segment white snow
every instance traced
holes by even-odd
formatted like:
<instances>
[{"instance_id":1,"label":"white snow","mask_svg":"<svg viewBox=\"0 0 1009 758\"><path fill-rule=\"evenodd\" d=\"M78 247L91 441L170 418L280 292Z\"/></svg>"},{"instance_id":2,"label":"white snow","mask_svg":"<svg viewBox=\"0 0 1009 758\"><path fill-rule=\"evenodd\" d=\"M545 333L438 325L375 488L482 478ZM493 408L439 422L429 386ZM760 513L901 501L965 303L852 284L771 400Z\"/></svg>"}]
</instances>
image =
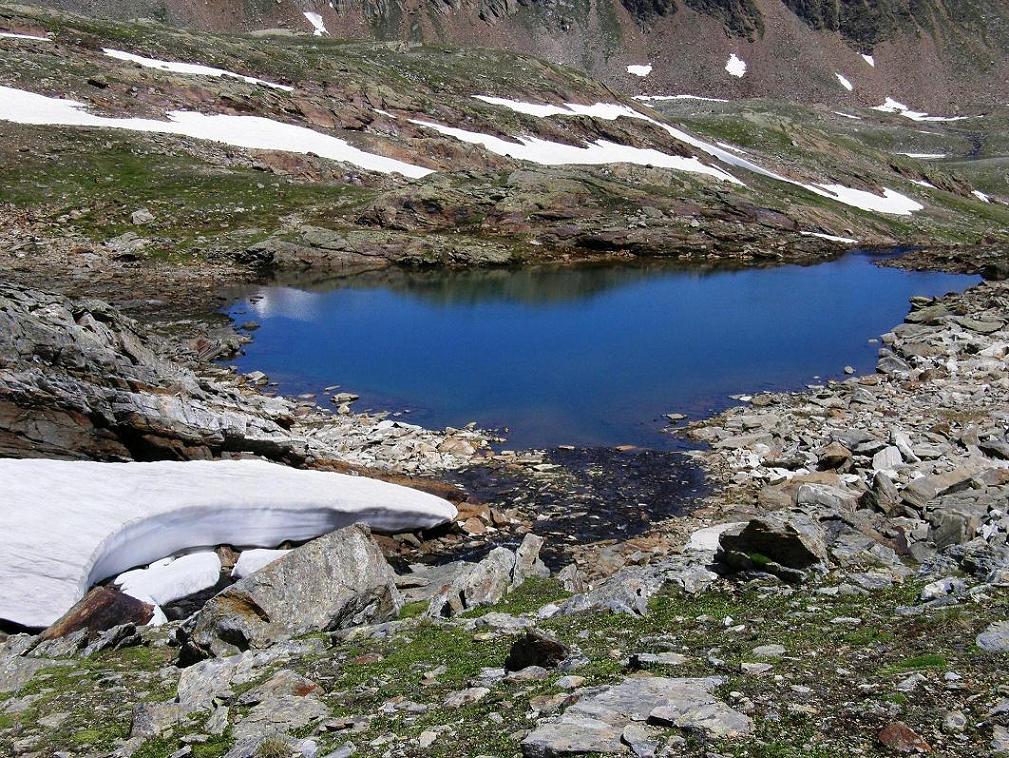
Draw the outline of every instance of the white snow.
<instances>
[{"instance_id":1,"label":"white snow","mask_svg":"<svg viewBox=\"0 0 1009 758\"><path fill-rule=\"evenodd\" d=\"M369 153L349 145L346 141L306 128L261 117L218 114L212 115L189 111L171 111L167 120L105 117L88 113L84 104L72 100L49 97L22 90L0 86L0 120L24 124L114 128L144 132L172 134L222 143L244 148L314 154L324 158L345 162L365 169L382 173L397 173L413 178L425 177L431 170L394 159Z\"/></svg>"},{"instance_id":2,"label":"white snow","mask_svg":"<svg viewBox=\"0 0 1009 758\"><path fill-rule=\"evenodd\" d=\"M513 142L483 133L470 131L421 120L412 120L410 122L471 144L478 144L493 153L544 165L604 165L616 163L625 163L666 168L693 173L710 175L720 180L740 184L739 180L726 172L703 163L696 158L671 155L655 150L622 145L604 140L600 140L580 146L570 145L528 136L519 137Z\"/></svg>"},{"instance_id":3,"label":"white snow","mask_svg":"<svg viewBox=\"0 0 1009 758\"><path fill-rule=\"evenodd\" d=\"M0 38L7 38L29 40L35 41L52 42L51 38L43 36L30 35L10 32L0 32Z\"/></svg>"},{"instance_id":4,"label":"white snow","mask_svg":"<svg viewBox=\"0 0 1009 758\"><path fill-rule=\"evenodd\" d=\"M881 112L897 114L918 122L951 122L969 119L971 116L931 116L925 113L911 110L905 105L888 96L882 105L872 107L873 109Z\"/></svg>"},{"instance_id":5,"label":"white snow","mask_svg":"<svg viewBox=\"0 0 1009 758\"><path fill-rule=\"evenodd\" d=\"M922 187L935 189L935 186L929 182L924 180L911 180L911 183Z\"/></svg>"},{"instance_id":6,"label":"white snow","mask_svg":"<svg viewBox=\"0 0 1009 758\"><path fill-rule=\"evenodd\" d=\"M4 549L0 554L0 619L32 627L48 626L74 604L92 584L123 571L192 548L226 544L272 547L286 540L306 540L359 521L383 532L425 528L452 520L457 513L453 504L432 495L365 477L291 468L256 460L136 463L107 463L34 459L0 459L0 483L4 512Z\"/></svg>"},{"instance_id":7,"label":"white snow","mask_svg":"<svg viewBox=\"0 0 1009 758\"><path fill-rule=\"evenodd\" d=\"M502 98L478 96L481 100L538 117L584 115L610 120L621 117L643 120L665 131L679 141L694 147L727 164L770 178L803 188L816 194L859 209L896 215L906 215L923 208L921 204L891 189L883 188L882 196L836 184L806 184L768 170L730 150L708 143L668 124L663 123L627 106L610 103L597 103L593 105L569 104L562 105L534 104ZM521 158L515 144L487 135L444 127L428 122L415 122L471 142L485 145L494 152L499 151L489 146L490 140L501 144L496 147L511 146L513 152L498 153ZM523 159L539 162L550 156L549 146L555 146L563 150L579 149L527 137L522 139L522 146L532 143L539 143L540 150L528 154L536 156ZM642 149L613 146L630 151Z\"/></svg>"},{"instance_id":8,"label":"white snow","mask_svg":"<svg viewBox=\"0 0 1009 758\"><path fill-rule=\"evenodd\" d=\"M712 102L725 103L730 102L730 100L719 98L715 98L685 94L679 94L677 95L649 95L634 96L634 99L643 102L648 102L652 101L656 102L678 100L694 100Z\"/></svg>"},{"instance_id":9,"label":"white snow","mask_svg":"<svg viewBox=\"0 0 1009 758\"><path fill-rule=\"evenodd\" d=\"M872 67L875 67L874 57L871 55L865 54L860 55L866 62L866 63Z\"/></svg>"},{"instance_id":10,"label":"white snow","mask_svg":"<svg viewBox=\"0 0 1009 758\"><path fill-rule=\"evenodd\" d=\"M853 91L854 88L851 82L845 77L841 74L835 72L835 75L840 84L848 91Z\"/></svg>"},{"instance_id":11,"label":"white snow","mask_svg":"<svg viewBox=\"0 0 1009 758\"><path fill-rule=\"evenodd\" d=\"M903 152L899 152L896 154L912 158L926 160L931 160L942 159L948 157L948 154L944 153L925 153Z\"/></svg>"},{"instance_id":12,"label":"white snow","mask_svg":"<svg viewBox=\"0 0 1009 758\"><path fill-rule=\"evenodd\" d=\"M838 184L807 185L807 188L821 195L860 209L900 216L907 216L918 210L922 210L924 206L918 202L891 189L883 188L882 196L866 191L851 188Z\"/></svg>"},{"instance_id":13,"label":"white snow","mask_svg":"<svg viewBox=\"0 0 1009 758\"><path fill-rule=\"evenodd\" d=\"M800 231L800 235L805 236L813 237L826 240L844 244L857 244L857 240L854 239L816 232Z\"/></svg>"},{"instance_id":14,"label":"white snow","mask_svg":"<svg viewBox=\"0 0 1009 758\"><path fill-rule=\"evenodd\" d=\"M192 553L176 558L168 557L150 564L147 568L131 570L119 575L114 582L124 593L148 603L159 606L215 586L220 579L221 565L219 558L215 552L205 550Z\"/></svg>"},{"instance_id":15,"label":"white snow","mask_svg":"<svg viewBox=\"0 0 1009 758\"><path fill-rule=\"evenodd\" d=\"M218 68L196 64L164 61L152 58L148 58L119 50L104 48L103 52L114 59L136 63L140 66L178 73L214 77L224 77L237 79L247 83L260 85L289 92L293 91L293 87L279 84Z\"/></svg>"},{"instance_id":16,"label":"white snow","mask_svg":"<svg viewBox=\"0 0 1009 758\"><path fill-rule=\"evenodd\" d=\"M321 15L317 13L307 11L303 13L305 17L314 28L313 32L314 36L320 36L324 34L328 34Z\"/></svg>"},{"instance_id":17,"label":"white snow","mask_svg":"<svg viewBox=\"0 0 1009 758\"><path fill-rule=\"evenodd\" d=\"M231 577L237 580L246 577L287 554L289 550L255 548L242 551L231 573Z\"/></svg>"},{"instance_id":18,"label":"white snow","mask_svg":"<svg viewBox=\"0 0 1009 758\"><path fill-rule=\"evenodd\" d=\"M391 118L396 119L397 117L396 115L389 112L381 109L375 108L375 112L381 115Z\"/></svg>"},{"instance_id":19,"label":"white snow","mask_svg":"<svg viewBox=\"0 0 1009 758\"><path fill-rule=\"evenodd\" d=\"M628 73L640 77L646 77L651 73L653 69L652 65L648 64L649 65L628 65L626 69Z\"/></svg>"},{"instance_id":20,"label":"white snow","mask_svg":"<svg viewBox=\"0 0 1009 758\"><path fill-rule=\"evenodd\" d=\"M845 112L834 111L833 113L848 119L855 120L862 120L862 118L856 115L844 113Z\"/></svg>"},{"instance_id":21,"label":"white snow","mask_svg":"<svg viewBox=\"0 0 1009 758\"><path fill-rule=\"evenodd\" d=\"M734 528L744 526L746 522L729 522L699 529L692 532L688 542L684 547L684 551L711 553L716 552L719 546L720 536L725 532Z\"/></svg>"},{"instance_id":22,"label":"white snow","mask_svg":"<svg viewBox=\"0 0 1009 758\"><path fill-rule=\"evenodd\" d=\"M983 192L977 190L973 190L972 193L975 197L985 203L991 203L991 198Z\"/></svg>"},{"instance_id":23,"label":"white snow","mask_svg":"<svg viewBox=\"0 0 1009 758\"><path fill-rule=\"evenodd\" d=\"M747 68L747 64L734 53L732 53L725 66L725 69L730 75L741 78L745 75Z\"/></svg>"}]
</instances>

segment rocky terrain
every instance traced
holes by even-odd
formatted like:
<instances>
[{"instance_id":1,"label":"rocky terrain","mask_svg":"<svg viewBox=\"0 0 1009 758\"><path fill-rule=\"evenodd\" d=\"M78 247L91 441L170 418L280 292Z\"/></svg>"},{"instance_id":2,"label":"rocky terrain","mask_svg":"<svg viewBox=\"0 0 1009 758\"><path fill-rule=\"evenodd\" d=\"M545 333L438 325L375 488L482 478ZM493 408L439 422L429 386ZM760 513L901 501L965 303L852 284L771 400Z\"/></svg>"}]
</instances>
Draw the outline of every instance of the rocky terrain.
<instances>
[{"instance_id":1,"label":"rocky terrain","mask_svg":"<svg viewBox=\"0 0 1009 758\"><path fill-rule=\"evenodd\" d=\"M324 35L416 43L490 46L530 54L587 71L613 85L642 94L696 94L721 97L797 97L805 102L879 104L888 95L924 108L948 109L1004 101L1006 72L1003 52L1009 35L1009 17L1003 4L993 0L695 0L605 0L596 3L548 2L544 0L457 0L449 3L418 0L273 3L197 3L186 0L43 0L39 5L114 18L151 18L197 29L223 32L271 30L291 36ZM731 54L748 64L742 75L725 70ZM852 92L838 82L838 72L853 86Z\"/></svg>"},{"instance_id":2,"label":"rocky terrain","mask_svg":"<svg viewBox=\"0 0 1009 758\"><path fill-rule=\"evenodd\" d=\"M168 134L0 121L0 267L0 456L122 461L264 458L292 466L370 475L434 491L459 505L456 522L421 532L373 534L360 525L281 546L246 573L243 545L210 545L215 575L201 591L164 603L165 624L149 625L156 609L104 580L47 630L5 627L0 642L0 753L21 756L220 757L660 755L806 757L919 755L966 756L1009 754L1009 438L1009 340L1003 114L970 121L927 123L865 108L835 111L778 101L663 101L640 117L534 116L472 98L483 93L539 103L607 103L646 108L573 71L507 53L266 37L227 37L3 7L0 27L54 41L0 37L0 85L79 100L103 115L162 118L169 109L264 117L319 130L369 153L435 171L413 179L303 153L248 148ZM475 429L424 430L393 414L355 413L352 391L332 387L328 397L277 398L262 373L239 374L223 365L255 332L255 324L231 325L217 313L232 287L282 268L310 277L387 270L638 256L738 265L821 260L855 244L808 233L875 243L930 242L894 265L984 273L987 281L961 294L913 302L906 320L882 337L877 372L788 394L756 394L724 413L671 429L698 442L691 463L657 451L497 451L490 433ZM509 137L532 135L571 146L602 138L739 173L745 185L651 165L545 166L495 154L409 122L421 117ZM859 210L800 188L795 182L895 188L924 207L909 217ZM294 87L290 92L223 76L195 76L121 63L101 51L110 44L160 58L199 61ZM751 4L684 3L671 21L709 13L741 38L762 34ZM718 160L660 125L729 145L785 180ZM886 44L887 34L820 13L816 22L856 43ZM665 503L644 514L641 501Z\"/></svg>"}]
</instances>

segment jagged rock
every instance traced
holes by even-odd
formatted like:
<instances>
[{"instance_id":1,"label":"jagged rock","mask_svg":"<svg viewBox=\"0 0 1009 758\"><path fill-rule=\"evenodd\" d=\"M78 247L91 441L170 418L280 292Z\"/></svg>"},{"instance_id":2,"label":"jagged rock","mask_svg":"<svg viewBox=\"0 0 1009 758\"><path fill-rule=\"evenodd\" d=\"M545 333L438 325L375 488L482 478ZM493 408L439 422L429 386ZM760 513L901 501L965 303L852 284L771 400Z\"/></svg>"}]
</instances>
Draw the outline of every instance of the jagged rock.
<instances>
[{"instance_id":1,"label":"jagged rock","mask_svg":"<svg viewBox=\"0 0 1009 758\"><path fill-rule=\"evenodd\" d=\"M252 648L261 648L276 641L312 631L324 631L392 619L397 615L402 601L395 584L395 575L365 526L355 525L328 534L294 550L216 595L186 625L187 652L197 657L209 655L224 656Z\"/></svg>"},{"instance_id":2,"label":"jagged rock","mask_svg":"<svg viewBox=\"0 0 1009 758\"><path fill-rule=\"evenodd\" d=\"M43 658L29 658L18 656L0 658L0 693L17 693L42 669L57 666L69 665L69 662L48 660Z\"/></svg>"},{"instance_id":3,"label":"jagged rock","mask_svg":"<svg viewBox=\"0 0 1009 758\"><path fill-rule=\"evenodd\" d=\"M272 698L287 696L303 697L314 694L319 695L323 694L323 690L319 684L289 669L281 669L268 680L262 684L244 693L234 702L238 705L253 705Z\"/></svg>"},{"instance_id":4,"label":"jagged rock","mask_svg":"<svg viewBox=\"0 0 1009 758\"><path fill-rule=\"evenodd\" d=\"M931 746L919 735L906 724L900 720L886 725L878 734L878 738L881 744L893 751L900 753L926 753L931 752Z\"/></svg>"},{"instance_id":5,"label":"jagged rock","mask_svg":"<svg viewBox=\"0 0 1009 758\"><path fill-rule=\"evenodd\" d=\"M598 586L584 593L573 596L560 605L559 614L564 615L588 611L606 611L641 616L647 615L648 602L662 588L666 580L661 570L655 566L641 566L622 569L605 580Z\"/></svg>"},{"instance_id":6,"label":"jagged rock","mask_svg":"<svg viewBox=\"0 0 1009 758\"><path fill-rule=\"evenodd\" d=\"M512 586L516 557L514 553L506 548L500 547L494 549L479 563L471 565L455 577L449 585L431 599L427 612L430 617L449 617L474 607L493 604L502 599Z\"/></svg>"},{"instance_id":7,"label":"jagged rock","mask_svg":"<svg viewBox=\"0 0 1009 758\"><path fill-rule=\"evenodd\" d=\"M128 623L104 631L84 648L81 654L86 657L108 650L118 650L143 644L142 636L134 623Z\"/></svg>"},{"instance_id":8,"label":"jagged rock","mask_svg":"<svg viewBox=\"0 0 1009 758\"><path fill-rule=\"evenodd\" d=\"M538 666L546 668L554 668L570 654L569 648L555 638L541 631L533 629L527 629L524 635L514 642L504 663L506 671L519 671L530 666Z\"/></svg>"},{"instance_id":9,"label":"jagged rock","mask_svg":"<svg viewBox=\"0 0 1009 758\"><path fill-rule=\"evenodd\" d=\"M172 702L144 702L134 705L130 734L130 738L150 738L161 734L166 730L176 727L186 719L186 714L184 710L179 704Z\"/></svg>"},{"instance_id":10,"label":"jagged rock","mask_svg":"<svg viewBox=\"0 0 1009 758\"><path fill-rule=\"evenodd\" d=\"M962 467L953 471L913 480L902 492L903 500L916 509L923 509L933 500L937 497L962 491L971 487L974 476L978 473L976 469Z\"/></svg>"},{"instance_id":11,"label":"jagged rock","mask_svg":"<svg viewBox=\"0 0 1009 758\"><path fill-rule=\"evenodd\" d=\"M512 587L519 587L527 578L534 577L542 578L550 576L550 572L539 556L545 540L541 537L532 533L527 533L515 553L515 561L512 578Z\"/></svg>"}]
</instances>

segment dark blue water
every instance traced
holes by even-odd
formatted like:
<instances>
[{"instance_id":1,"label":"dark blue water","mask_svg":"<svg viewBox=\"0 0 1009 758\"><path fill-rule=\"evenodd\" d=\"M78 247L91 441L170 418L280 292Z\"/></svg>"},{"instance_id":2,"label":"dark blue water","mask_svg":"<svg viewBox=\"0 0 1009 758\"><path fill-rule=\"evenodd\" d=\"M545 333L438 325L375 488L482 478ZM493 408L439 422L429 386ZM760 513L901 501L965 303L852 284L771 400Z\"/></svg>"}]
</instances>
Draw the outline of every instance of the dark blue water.
<instances>
[{"instance_id":1,"label":"dark blue water","mask_svg":"<svg viewBox=\"0 0 1009 758\"><path fill-rule=\"evenodd\" d=\"M731 394L800 387L816 378L839 377L847 364L864 373L874 370L877 347L868 342L904 319L911 295L938 295L970 286L977 278L876 267L870 255L852 254L837 261L806 267L703 271L667 265L593 267L367 275L313 286L265 286L250 293L228 311L240 323L252 319L262 324L238 365L245 371L263 370L289 394L336 385L362 395L354 409L410 409L409 422L437 426L460 426L472 420L485 427L507 427L510 447L633 444L668 447L670 438L662 433L665 412L682 412L695 417L726 407Z\"/></svg>"}]
</instances>

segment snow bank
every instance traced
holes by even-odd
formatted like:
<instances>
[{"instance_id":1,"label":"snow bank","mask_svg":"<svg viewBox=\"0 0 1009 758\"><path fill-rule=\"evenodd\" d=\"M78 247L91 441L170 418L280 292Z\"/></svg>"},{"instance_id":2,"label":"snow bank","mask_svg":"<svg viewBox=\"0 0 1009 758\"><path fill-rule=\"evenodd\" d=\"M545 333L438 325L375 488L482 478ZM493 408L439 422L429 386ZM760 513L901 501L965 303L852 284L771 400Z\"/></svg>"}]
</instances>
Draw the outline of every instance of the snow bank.
<instances>
[{"instance_id":1,"label":"snow bank","mask_svg":"<svg viewBox=\"0 0 1009 758\"><path fill-rule=\"evenodd\" d=\"M397 173L413 178L425 177L431 170L401 161L369 153L349 145L346 141L303 127L255 116L211 115L189 111L173 111L168 114L169 120L103 117L87 113L84 104L71 100L49 97L18 89L0 86L0 120L24 124L113 128L144 132L172 134L222 143L244 148L315 154L321 157L344 162L379 173Z\"/></svg>"},{"instance_id":2,"label":"snow bank","mask_svg":"<svg viewBox=\"0 0 1009 758\"><path fill-rule=\"evenodd\" d=\"M215 551L200 551L175 558L169 557L155 562L146 568L131 570L119 575L113 582L124 593L141 600L159 606L213 587L219 582L221 570L221 563Z\"/></svg>"},{"instance_id":3,"label":"snow bank","mask_svg":"<svg viewBox=\"0 0 1009 758\"><path fill-rule=\"evenodd\" d=\"M843 244L857 244L857 240L850 238L815 232L800 231L800 235L804 236L813 237Z\"/></svg>"},{"instance_id":4,"label":"snow bank","mask_svg":"<svg viewBox=\"0 0 1009 758\"><path fill-rule=\"evenodd\" d=\"M196 64L164 61L152 58L148 58L119 50L104 48L103 52L108 56L120 60L135 63L144 67L177 73L214 77L234 78L250 84L260 85L289 92L293 91L293 87L279 84L218 68Z\"/></svg>"},{"instance_id":5,"label":"snow bank","mask_svg":"<svg viewBox=\"0 0 1009 758\"><path fill-rule=\"evenodd\" d=\"M640 77L646 77L651 73L653 69L652 65L648 64L649 65L628 65L626 69L628 73Z\"/></svg>"},{"instance_id":6,"label":"snow bank","mask_svg":"<svg viewBox=\"0 0 1009 758\"><path fill-rule=\"evenodd\" d=\"M123 571L190 548L220 544L274 546L285 540L305 540L360 521L381 532L431 527L455 518L456 508L443 499L411 489L363 477L295 469L261 461L110 463L75 461L0 459L0 489L3 493L5 548L0 555L0 619L33 627L46 627L73 605L92 584Z\"/></svg>"},{"instance_id":7,"label":"snow bank","mask_svg":"<svg viewBox=\"0 0 1009 758\"><path fill-rule=\"evenodd\" d=\"M732 53L725 66L725 70L731 75L736 77L741 78L745 75L747 68L747 64L734 53Z\"/></svg>"},{"instance_id":8,"label":"snow bank","mask_svg":"<svg viewBox=\"0 0 1009 758\"><path fill-rule=\"evenodd\" d=\"M515 142L506 140L490 135L446 126L432 122L414 119L410 122L464 142L481 146L493 153L544 165L602 165L621 163L659 167L711 176L723 181L741 184L738 179L716 167L705 164L695 157L671 155L652 149L638 148L601 140L579 146L565 144L528 136L520 137Z\"/></svg>"},{"instance_id":9,"label":"snow bank","mask_svg":"<svg viewBox=\"0 0 1009 758\"><path fill-rule=\"evenodd\" d=\"M931 160L942 159L948 157L948 154L944 153L925 153L903 152L898 152L897 154L916 159Z\"/></svg>"},{"instance_id":10,"label":"snow bank","mask_svg":"<svg viewBox=\"0 0 1009 758\"><path fill-rule=\"evenodd\" d=\"M29 40L47 42L52 42L51 38L42 36L31 35L9 32L0 32L0 38L7 38Z\"/></svg>"},{"instance_id":11,"label":"snow bank","mask_svg":"<svg viewBox=\"0 0 1009 758\"><path fill-rule=\"evenodd\" d=\"M881 112L898 114L914 121L923 122L951 122L969 119L971 116L931 116L925 113L911 110L905 105L897 101L892 98L888 97L882 105L874 106L873 109Z\"/></svg>"},{"instance_id":12,"label":"snow bank","mask_svg":"<svg viewBox=\"0 0 1009 758\"><path fill-rule=\"evenodd\" d=\"M911 183L923 187L928 188L935 189L935 186L929 182L924 180L911 180Z\"/></svg>"},{"instance_id":13,"label":"snow bank","mask_svg":"<svg viewBox=\"0 0 1009 758\"><path fill-rule=\"evenodd\" d=\"M871 55L865 54L860 55L866 62L866 63L872 67L875 67L874 57Z\"/></svg>"},{"instance_id":14,"label":"snow bank","mask_svg":"<svg viewBox=\"0 0 1009 758\"><path fill-rule=\"evenodd\" d=\"M624 105L609 103L586 105L569 103L561 105L535 104L493 97L475 96L486 102L507 107L515 111L539 117L584 115L610 120L621 117L643 120L665 131L679 141L694 147L727 164L805 189L816 194L859 209L896 215L906 215L923 208L921 204L893 190L884 188L882 196L836 184L805 184L766 169L736 153L738 148L726 149L697 138L680 129L658 121L645 114ZM458 133L471 136L466 140L485 145L482 140L473 138L477 133L466 132L423 122L416 122L436 128L454 136ZM487 140L495 140L507 146L515 144L484 135L476 135ZM536 139L524 137L523 145ZM512 153L500 153L517 157L522 156ZM538 141L544 146L555 144ZM637 148L622 148L628 150L641 150Z\"/></svg>"},{"instance_id":15,"label":"snow bank","mask_svg":"<svg viewBox=\"0 0 1009 758\"><path fill-rule=\"evenodd\" d=\"M983 192L977 190L973 190L971 194L981 201L985 203L991 203L991 198Z\"/></svg>"},{"instance_id":16,"label":"snow bank","mask_svg":"<svg viewBox=\"0 0 1009 758\"><path fill-rule=\"evenodd\" d=\"M839 73L835 72L835 76L839 82L847 91L851 92L854 88L851 82L845 77Z\"/></svg>"},{"instance_id":17,"label":"snow bank","mask_svg":"<svg viewBox=\"0 0 1009 758\"><path fill-rule=\"evenodd\" d=\"M237 580L246 577L287 554L288 550L272 549L249 549L242 552L231 572L231 577Z\"/></svg>"},{"instance_id":18,"label":"snow bank","mask_svg":"<svg viewBox=\"0 0 1009 758\"><path fill-rule=\"evenodd\" d=\"M320 36L328 33L320 14L307 11L303 13L305 17L314 28L313 32L314 36Z\"/></svg>"},{"instance_id":19,"label":"snow bank","mask_svg":"<svg viewBox=\"0 0 1009 758\"><path fill-rule=\"evenodd\" d=\"M846 113L842 112L834 111L833 113L848 119L855 120L863 120L862 118L856 115Z\"/></svg>"},{"instance_id":20,"label":"snow bank","mask_svg":"<svg viewBox=\"0 0 1009 758\"><path fill-rule=\"evenodd\" d=\"M656 102L678 100L694 100L711 102L726 103L731 101L727 99L715 98L685 94L667 95L635 96L633 99L643 102Z\"/></svg>"}]
</instances>

